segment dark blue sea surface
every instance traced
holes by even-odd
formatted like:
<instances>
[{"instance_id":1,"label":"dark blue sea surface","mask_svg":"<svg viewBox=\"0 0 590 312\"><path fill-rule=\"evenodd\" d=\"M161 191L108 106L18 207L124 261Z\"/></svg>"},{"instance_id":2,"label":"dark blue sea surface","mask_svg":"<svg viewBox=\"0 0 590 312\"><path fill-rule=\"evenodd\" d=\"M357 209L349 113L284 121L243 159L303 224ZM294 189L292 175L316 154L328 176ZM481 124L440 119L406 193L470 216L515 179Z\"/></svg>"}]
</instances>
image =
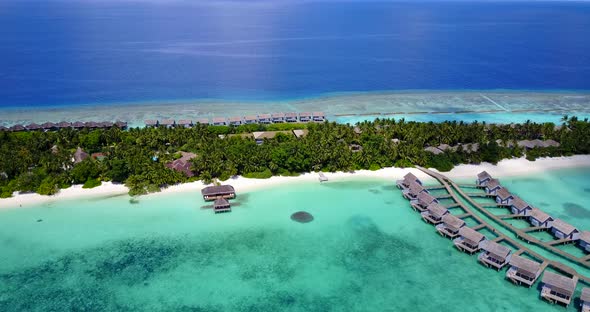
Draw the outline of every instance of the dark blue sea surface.
<instances>
[{"instance_id":1,"label":"dark blue sea surface","mask_svg":"<svg viewBox=\"0 0 590 312\"><path fill-rule=\"evenodd\" d=\"M550 2L495 2L471 3L449 2L422 3L362 2L330 2L148 1L36 1L2 0L0 4L0 107L13 107L211 98L241 100L269 100L306 97L332 92L420 89L437 90L509 89L518 90L590 90L590 3Z\"/></svg>"}]
</instances>

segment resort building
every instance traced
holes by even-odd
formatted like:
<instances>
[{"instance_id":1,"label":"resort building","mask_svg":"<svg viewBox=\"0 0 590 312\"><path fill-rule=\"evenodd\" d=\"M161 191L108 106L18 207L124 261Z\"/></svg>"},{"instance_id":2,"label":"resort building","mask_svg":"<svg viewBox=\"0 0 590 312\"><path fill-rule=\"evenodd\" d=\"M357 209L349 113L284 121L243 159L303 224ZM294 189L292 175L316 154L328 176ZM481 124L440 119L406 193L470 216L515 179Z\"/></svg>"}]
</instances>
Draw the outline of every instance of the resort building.
<instances>
[{"instance_id":1,"label":"resort building","mask_svg":"<svg viewBox=\"0 0 590 312\"><path fill-rule=\"evenodd\" d=\"M51 122L46 122L41 125L41 127L45 130L55 130L57 129L57 125L55 123Z\"/></svg>"},{"instance_id":2,"label":"resort building","mask_svg":"<svg viewBox=\"0 0 590 312\"><path fill-rule=\"evenodd\" d=\"M485 187L488 181L490 181L492 178L490 174L485 171L481 171L477 176L476 183L477 186L481 187Z\"/></svg>"},{"instance_id":3,"label":"resort building","mask_svg":"<svg viewBox=\"0 0 590 312\"><path fill-rule=\"evenodd\" d=\"M253 135L255 142L259 145L263 144L265 139L271 139L276 137L276 135L281 133L285 135L293 135L293 131L258 131L251 134Z\"/></svg>"},{"instance_id":4,"label":"resort building","mask_svg":"<svg viewBox=\"0 0 590 312\"><path fill-rule=\"evenodd\" d=\"M588 231L582 231L579 236L579 246L587 252L590 252L590 232Z\"/></svg>"},{"instance_id":5,"label":"resort building","mask_svg":"<svg viewBox=\"0 0 590 312\"><path fill-rule=\"evenodd\" d=\"M409 187L411 183L415 183L414 182L419 184L422 185L422 183L414 174L410 173L409 173L405 175L402 180L398 180L396 183L397 187L401 189L404 189Z\"/></svg>"},{"instance_id":6,"label":"resort building","mask_svg":"<svg viewBox=\"0 0 590 312\"><path fill-rule=\"evenodd\" d=\"M84 122L78 121L77 121L73 123L72 126L75 129L83 129L85 126ZM124 128L122 127L121 127L118 125L119 128ZM125 126L126 128L126 124L125 122Z\"/></svg>"},{"instance_id":7,"label":"resort building","mask_svg":"<svg viewBox=\"0 0 590 312\"><path fill-rule=\"evenodd\" d=\"M71 127L71 123L69 122L61 121L63 122L60 122L56 125L58 129L70 128Z\"/></svg>"},{"instance_id":8,"label":"resort building","mask_svg":"<svg viewBox=\"0 0 590 312\"><path fill-rule=\"evenodd\" d=\"M553 221L553 223L551 229L552 234L559 239L566 239L577 240L579 237L579 230L578 230L573 226L567 223L560 219L557 219Z\"/></svg>"},{"instance_id":9,"label":"resort building","mask_svg":"<svg viewBox=\"0 0 590 312\"><path fill-rule=\"evenodd\" d=\"M240 117L233 117L229 118L229 125L234 126L238 126L242 124L242 118Z\"/></svg>"},{"instance_id":10,"label":"resort building","mask_svg":"<svg viewBox=\"0 0 590 312\"><path fill-rule=\"evenodd\" d=\"M85 152L82 148L78 147L76 151L73 156L73 160L74 164L77 164L83 161L89 157L89 154Z\"/></svg>"},{"instance_id":11,"label":"resort building","mask_svg":"<svg viewBox=\"0 0 590 312\"><path fill-rule=\"evenodd\" d=\"M272 122L275 123L281 123L285 122L285 114L283 113L273 113L271 116Z\"/></svg>"},{"instance_id":12,"label":"resort building","mask_svg":"<svg viewBox=\"0 0 590 312\"><path fill-rule=\"evenodd\" d=\"M449 212L446 208L441 205L437 203L433 203L429 205L428 206L426 210L420 214L425 221L435 225L442 223L442 219L445 215L449 213Z\"/></svg>"},{"instance_id":13,"label":"resort building","mask_svg":"<svg viewBox=\"0 0 590 312\"><path fill-rule=\"evenodd\" d=\"M413 182L409 185L410 186L402 191L403 197L409 200L416 200L419 194L423 192L427 192L427 190L421 185L415 182Z\"/></svg>"},{"instance_id":14,"label":"resort building","mask_svg":"<svg viewBox=\"0 0 590 312\"><path fill-rule=\"evenodd\" d=\"M173 127L175 124L175 120L171 119L165 119L161 121L160 120L159 125L168 127L169 128Z\"/></svg>"},{"instance_id":15,"label":"resort building","mask_svg":"<svg viewBox=\"0 0 590 312\"><path fill-rule=\"evenodd\" d=\"M203 125L209 125L209 119L207 118L201 118L197 120L196 123Z\"/></svg>"},{"instance_id":16,"label":"resort building","mask_svg":"<svg viewBox=\"0 0 590 312\"><path fill-rule=\"evenodd\" d=\"M293 129L293 134L294 134L296 138L300 138L304 137L308 134L309 130L305 129L295 129L294 131Z\"/></svg>"},{"instance_id":17,"label":"resort building","mask_svg":"<svg viewBox=\"0 0 590 312\"><path fill-rule=\"evenodd\" d=\"M262 114L258 115L258 122L261 124L268 124L272 123L272 118L270 114Z\"/></svg>"},{"instance_id":18,"label":"resort building","mask_svg":"<svg viewBox=\"0 0 590 312\"><path fill-rule=\"evenodd\" d=\"M158 121L156 120L145 120L145 126L148 127L154 127L158 126Z\"/></svg>"},{"instance_id":19,"label":"resort building","mask_svg":"<svg viewBox=\"0 0 590 312\"><path fill-rule=\"evenodd\" d=\"M486 239L484 235L468 227L464 226L459 229L459 236L453 240L454 245L460 250L467 253L472 254L479 251L481 248L482 243Z\"/></svg>"},{"instance_id":20,"label":"resort building","mask_svg":"<svg viewBox=\"0 0 590 312\"><path fill-rule=\"evenodd\" d=\"M581 311L584 312L590 312L590 288L586 287L585 286L582 290L580 298Z\"/></svg>"},{"instance_id":21,"label":"resort building","mask_svg":"<svg viewBox=\"0 0 590 312\"><path fill-rule=\"evenodd\" d=\"M485 192L490 195L496 195L498 190L502 189L502 187L497 179L491 179L486 183L485 188Z\"/></svg>"},{"instance_id":22,"label":"resort building","mask_svg":"<svg viewBox=\"0 0 590 312\"><path fill-rule=\"evenodd\" d=\"M577 283L577 278L571 278L548 271L544 271L542 282L543 284L541 291L541 297L548 301L552 303L561 303L567 306L570 304L572 296L575 290Z\"/></svg>"},{"instance_id":23,"label":"resort building","mask_svg":"<svg viewBox=\"0 0 590 312\"><path fill-rule=\"evenodd\" d=\"M299 114L299 121L302 122L310 122L312 119L312 114L308 112L303 112Z\"/></svg>"},{"instance_id":24,"label":"resort building","mask_svg":"<svg viewBox=\"0 0 590 312\"><path fill-rule=\"evenodd\" d=\"M213 118L213 125L218 126L223 126L227 125L226 119L222 117L215 117L217 118Z\"/></svg>"},{"instance_id":25,"label":"resort building","mask_svg":"<svg viewBox=\"0 0 590 312\"><path fill-rule=\"evenodd\" d=\"M287 112L289 113L285 113L285 121L289 123L296 123L298 120L297 113L293 112Z\"/></svg>"},{"instance_id":26,"label":"resort building","mask_svg":"<svg viewBox=\"0 0 590 312\"><path fill-rule=\"evenodd\" d=\"M446 213L442 218L442 223L437 225L436 230L443 236L448 237L452 239L459 235L459 230L465 226L465 222L464 221L449 213Z\"/></svg>"},{"instance_id":27,"label":"resort building","mask_svg":"<svg viewBox=\"0 0 590 312\"><path fill-rule=\"evenodd\" d=\"M209 201L214 200L219 198L232 199L236 197L235 191L232 185L220 185L218 186L209 186L202 189L201 192L204 200Z\"/></svg>"},{"instance_id":28,"label":"resort building","mask_svg":"<svg viewBox=\"0 0 590 312\"><path fill-rule=\"evenodd\" d=\"M313 112L312 118L314 122L324 122L325 120L325 114L322 112Z\"/></svg>"},{"instance_id":29,"label":"resort building","mask_svg":"<svg viewBox=\"0 0 590 312\"><path fill-rule=\"evenodd\" d=\"M502 269L510 260L511 256L511 250L508 248L493 241L486 240L481 243L481 249L484 251L478 256L478 260L484 264L485 266L494 268L498 270Z\"/></svg>"},{"instance_id":30,"label":"resort building","mask_svg":"<svg viewBox=\"0 0 590 312\"><path fill-rule=\"evenodd\" d=\"M510 194L506 188L502 188L496 191L496 203L508 206L510 206L514 197L512 194Z\"/></svg>"},{"instance_id":31,"label":"resort building","mask_svg":"<svg viewBox=\"0 0 590 312\"><path fill-rule=\"evenodd\" d=\"M253 115L249 115L251 116L245 116L244 119L244 124L254 124L258 123L258 117Z\"/></svg>"},{"instance_id":32,"label":"resort building","mask_svg":"<svg viewBox=\"0 0 590 312\"><path fill-rule=\"evenodd\" d=\"M513 255L509 261L510 268L508 270L505 276L515 284L519 285L523 284L531 287L535 282L542 272L540 263L533 261L518 255Z\"/></svg>"},{"instance_id":33,"label":"resort building","mask_svg":"<svg viewBox=\"0 0 590 312\"><path fill-rule=\"evenodd\" d=\"M197 155L193 153L184 152L180 152L182 156L182 157L166 164L164 165L169 168L183 173L188 177L192 177L195 175L194 174L191 169L191 164L190 160L196 157Z\"/></svg>"},{"instance_id":34,"label":"resort building","mask_svg":"<svg viewBox=\"0 0 590 312\"><path fill-rule=\"evenodd\" d=\"M516 214L525 216L530 215L531 212L533 208L518 196L512 196L514 197L512 201L511 210L513 214Z\"/></svg>"},{"instance_id":35,"label":"resort building","mask_svg":"<svg viewBox=\"0 0 590 312\"><path fill-rule=\"evenodd\" d=\"M553 223L554 219L546 213L541 210L537 208L532 208L528 217L529 223L536 227L540 227L551 228L551 227Z\"/></svg>"},{"instance_id":36,"label":"resort building","mask_svg":"<svg viewBox=\"0 0 590 312\"><path fill-rule=\"evenodd\" d=\"M416 210L420 211L421 212L425 211L428 206L433 203L439 203L437 199L428 193L426 192L420 192L422 193L418 193L417 200L411 202L411 206Z\"/></svg>"},{"instance_id":37,"label":"resort building","mask_svg":"<svg viewBox=\"0 0 590 312\"><path fill-rule=\"evenodd\" d=\"M227 199L223 198L219 198L214 201L214 212L217 213L227 212L231 212L231 206Z\"/></svg>"},{"instance_id":38,"label":"resort building","mask_svg":"<svg viewBox=\"0 0 590 312\"><path fill-rule=\"evenodd\" d=\"M43 128L39 125L35 123L32 123L30 124L25 127L26 129L26 130L30 131L34 131L42 129Z\"/></svg>"},{"instance_id":39,"label":"resort building","mask_svg":"<svg viewBox=\"0 0 590 312\"><path fill-rule=\"evenodd\" d=\"M176 123L179 127L180 126L187 128L190 128L193 124L191 120L190 120L182 119L184 120L180 120Z\"/></svg>"}]
</instances>

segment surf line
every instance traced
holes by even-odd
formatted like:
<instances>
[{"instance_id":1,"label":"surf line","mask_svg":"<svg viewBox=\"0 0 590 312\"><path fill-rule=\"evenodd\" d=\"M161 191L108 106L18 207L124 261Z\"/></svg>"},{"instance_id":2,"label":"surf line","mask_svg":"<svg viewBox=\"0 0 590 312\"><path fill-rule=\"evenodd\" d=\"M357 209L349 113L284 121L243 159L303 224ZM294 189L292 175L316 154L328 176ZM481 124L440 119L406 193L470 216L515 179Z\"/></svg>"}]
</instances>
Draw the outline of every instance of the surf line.
<instances>
[{"instance_id":1,"label":"surf line","mask_svg":"<svg viewBox=\"0 0 590 312\"><path fill-rule=\"evenodd\" d=\"M510 110L506 108L494 101L488 97L482 94L480 94L480 96L489 101L501 109L507 112L511 111Z\"/></svg>"}]
</instances>

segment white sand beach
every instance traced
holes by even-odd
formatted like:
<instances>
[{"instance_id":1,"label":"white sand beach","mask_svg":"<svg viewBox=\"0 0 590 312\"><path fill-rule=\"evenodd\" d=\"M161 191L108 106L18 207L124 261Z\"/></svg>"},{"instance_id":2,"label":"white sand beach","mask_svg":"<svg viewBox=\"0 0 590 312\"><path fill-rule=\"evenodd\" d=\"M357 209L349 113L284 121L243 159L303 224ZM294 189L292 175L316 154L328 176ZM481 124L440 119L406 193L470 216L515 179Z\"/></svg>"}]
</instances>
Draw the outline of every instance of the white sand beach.
<instances>
[{"instance_id":1,"label":"white sand beach","mask_svg":"<svg viewBox=\"0 0 590 312\"><path fill-rule=\"evenodd\" d=\"M542 172L547 170L582 167L590 167L590 155L577 155L569 157L541 158L532 162L523 158L504 160L495 165L484 163L477 165L459 165L449 172L443 173L451 178L474 178L480 172L485 170L495 177L522 176ZM49 202L82 198L118 196L124 196L129 191L123 184L114 184L110 182L104 182L101 186L91 189L83 189L81 185L76 185L64 190L53 196L45 196L37 194L15 194L12 198L0 199L0 208L23 208ZM296 177L274 177L267 179L250 179L239 176L224 182L230 184L235 188L237 193L244 192L286 183L307 182L319 182L319 173L307 173ZM323 173L331 181L342 181L357 178L374 178L395 181L402 178L407 172L412 172L421 179L430 179L427 175L417 169L409 168L399 168L391 167L375 171L363 170L352 172ZM192 182L183 184L171 186L158 193L146 195L147 197L170 193L189 192L195 192L196 196L200 196L200 189L205 186L202 182Z\"/></svg>"}]
</instances>

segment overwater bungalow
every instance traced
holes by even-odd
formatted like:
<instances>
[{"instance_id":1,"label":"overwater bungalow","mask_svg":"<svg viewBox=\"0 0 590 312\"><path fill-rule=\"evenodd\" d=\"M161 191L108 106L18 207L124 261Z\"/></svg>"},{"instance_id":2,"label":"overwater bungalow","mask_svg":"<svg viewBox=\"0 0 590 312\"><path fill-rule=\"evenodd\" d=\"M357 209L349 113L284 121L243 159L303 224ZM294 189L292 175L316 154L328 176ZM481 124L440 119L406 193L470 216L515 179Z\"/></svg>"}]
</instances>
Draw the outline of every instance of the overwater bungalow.
<instances>
[{"instance_id":1,"label":"overwater bungalow","mask_svg":"<svg viewBox=\"0 0 590 312\"><path fill-rule=\"evenodd\" d=\"M271 114L271 119L273 123L281 123L285 122L285 114L281 112L282 113L275 113Z\"/></svg>"},{"instance_id":2,"label":"overwater bungalow","mask_svg":"<svg viewBox=\"0 0 590 312\"><path fill-rule=\"evenodd\" d=\"M587 252L590 252L590 232L588 231L582 231L579 236L579 246Z\"/></svg>"},{"instance_id":3,"label":"overwater bungalow","mask_svg":"<svg viewBox=\"0 0 590 312\"><path fill-rule=\"evenodd\" d=\"M218 126L223 126L227 125L226 119L222 117L215 117L217 118L213 118L212 123L213 121L213 125Z\"/></svg>"},{"instance_id":4,"label":"overwater bungalow","mask_svg":"<svg viewBox=\"0 0 590 312\"><path fill-rule=\"evenodd\" d=\"M465 222L464 221L449 213L446 213L442 218L442 223L436 225L436 229L441 236L448 237L452 239L459 235L459 230L465 226Z\"/></svg>"},{"instance_id":5,"label":"overwater bungalow","mask_svg":"<svg viewBox=\"0 0 590 312\"><path fill-rule=\"evenodd\" d=\"M543 275L542 284L541 297L548 301L552 303L561 303L567 306L570 304L572 296L575 290L577 283L577 278L572 278L557 274L550 271L545 271Z\"/></svg>"},{"instance_id":6,"label":"overwater bungalow","mask_svg":"<svg viewBox=\"0 0 590 312\"><path fill-rule=\"evenodd\" d=\"M412 182L407 188L402 191L402 193L403 197L409 200L416 200L419 194L423 192L428 192L422 185L415 182Z\"/></svg>"},{"instance_id":7,"label":"overwater bungalow","mask_svg":"<svg viewBox=\"0 0 590 312\"><path fill-rule=\"evenodd\" d=\"M242 124L243 122L241 117L230 117L229 120L229 125L234 126L238 126Z\"/></svg>"},{"instance_id":8,"label":"overwater bungalow","mask_svg":"<svg viewBox=\"0 0 590 312\"><path fill-rule=\"evenodd\" d=\"M145 120L145 126L148 127L154 127L158 126L158 121L156 120L149 119L151 120Z\"/></svg>"},{"instance_id":9,"label":"overwater bungalow","mask_svg":"<svg viewBox=\"0 0 590 312\"><path fill-rule=\"evenodd\" d=\"M189 128L193 126L193 124L192 120L182 119L183 120L179 120L176 124L182 127Z\"/></svg>"},{"instance_id":10,"label":"overwater bungalow","mask_svg":"<svg viewBox=\"0 0 590 312\"><path fill-rule=\"evenodd\" d=\"M39 124L33 123L30 124L26 126L26 130L30 131L34 131L42 129L42 128Z\"/></svg>"},{"instance_id":11,"label":"overwater bungalow","mask_svg":"<svg viewBox=\"0 0 590 312\"><path fill-rule=\"evenodd\" d=\"M258 117L254 115L244 116L244 124L254 124L258 123Z\"/></svg>"},{"instance_id":12,"label":"overwater bungalow","mask_svg":"<svg viewBox=\"0 0 590 312\"><path fill-rule=\"evenodd\" d=\"M559 239L566 239L577 240L579 237L579 230L577 229L573 226L567 223L560 219L557 219L553 221L553 223L551 229L552 234Z\"/></svg>"},{"instance_id":13,"label":"overwater bungalow","mask_svg":"<svg viewBox=\"0 0 590 312\"><path fill-rule=\"evenodd\" d=\"M421 185L422 185L422 182L412 173L408 173L402 178L404 179L396 181L397 188L403 189L407 188L413 183L417 183Z\"/></svg>"},{"instance_id":14,"label":"overwater bungalow","mask_svg":"<svg viewBox=\"0 0 590 312\"><path fill-rule=\"evenodd\" d=\"M411 206L416 210L421 212L425 211L428 206L433 203L439 203L439 201L434 197L428 193L426 192L420 192L417 197L417 199L411 202Z\"/></svg>"},{"instance_id":15,"label":"overwater bungalow","mask_svg":"<svg viewBox=\"0 0 590 312\"><path fill-rule=\"evenodd\" d=\"M258 115L258 122L262 124L268 124L272 123L272 116L269 114L262 114Z\"/></svg>"},{"instance_id":16,"label":"overwater bungalow","mask_svg":"<svg viewBox=\"0 0 590 312\"><path fill-rule=\"evenodd\" d=\"M310 122L312 119L312 114L308 112L303 112L299 114L299 121L302 122Z\"/></svg>"},{"instance_id":17,"label":"overwater bungalow","mask_svg":"<svg viewBox=\"0 0 590 312\"><path fill-rule=\"evenodd\" d=\"M325 120L325 114L322 112L313 112L312 116L312 120L315 122L324 122Z\"/></svg>"},{"instance_id":18,"label":"overwater bungalow","mask_svg":"<svg viewBox=\"0 0 590 312\"><path fill-rule=\"evenodd\" d=\"M514 197L506 188L502 188L496 191L496 203L508 206L510 206Z\"/></svg>"},{"instance_id":19,"label":"overwater bungalow","mask_svg":"<svg viewBox=\"0 0 590 312\"><path fill-rule=\"evenodd\" d=\"M15 125L14 125L9 128L11 132L12 131L14 132L23 131L27 129L22 125L18 124L17 124Z\"/></svg>"},{"instance_id":20,"label":"overwater bungalow","mask_svg":"<svg viewBox=\"0 0 590 312\"><path fill-rule=\"evenodd\" d=\"M41 125L41 127L45 130L56 130L57 128L56 124L52 122L46 122Z\"/></svg>"},{"instance_id":21,"label":"overwater bungalow","mask_svg":"<svg viewBox=\"0 0 590 312\"><path fill-rule=\"evenodd\" d=\"M202 189L201 192L204 200L209 201L214 200L219 198L232 199L236 197L235 191L232 185L220 185L218 186L209 186Z\"/></svg>"},{"instance_id":22,"label":"overwater bungalow","mask_svg":"<svg viewBox=\"0 0 590 312\"><path fill-rule=\"evenodd\" d=\"M289 123L295 123L299 120L298 119L297 113L293 112L287 112L289 113L285 113L285 121Z\"/></svg>"},{"instance_id":23,"label":"overwater bungalow","mask_svg":"<svg viewBox=\"0 0 590 312\"><path fill-rule=\"evenodd\" d=\"M58 129L69 128L71 127L71 123L69 122L61 121L63 122L60 122L56 125Z\"/></svg>"},{"instance_id":24,"label":"overwater bungalow","mask_svg":"<svg viewBox=\"0 0 590 312\"><path fill-rule=\"evenodd\" d=\"M0 126L0 131L6 131L9 129L4 126Z\"/></svg>"},{"instance_id":25,"label":"overwater bungalow","mask_svg":"<svg viewBox=\"0 0 590 312\"><path fill-rule=\"evenodd\" d=\"M542 272L541 268L541 264L532 260L523 257L518 255L513 255L509 261L510 268L507 270L506 277L515 284L519 285L523 284L528 286L530 288L535 282Z\"/></svg>"},{"instance_id":26,"label":"overwater bungalow","mask_svg":"<svg viewBox=\"0 0 590 312\"><path fill-rule=\"evenodd\" d=\"M537 208L532 208L528 217L528 221L534 226L536 227L540 227L551 228L553 223L554 219L546 213L541 210Z\"/></svg>"},{"instance_id":27,"label":"overwater bungalow","mask_svg":"<svg viewBox=\"0 0 590 312\"><path fill-rule=\"evenodd\" d=\"M105 129L111 128L115 125L114 124L113 122L106 121L104 122L99 123L99 127Z\"/></svg>"},{"instance_id":28,"label":"overwater bungalow","mask_svg":"<svg viewBox=\"0 0 590 312\"><path fill-rule=\"evenodd\" d=\"M227 199L223 198L216 198L214 202L214 212L216 213L231 212L231 206Z\"/></svg>"},{"instance_id":29,"label":"overwater bungalow","mask_svg":"<svg viewBox=\"0 0 590 312\"><path fill-rule=\"evenodd\" d=\"M481 249L484 251L478 256L478 260L484 264L485 266L494 268L499 271L501 269L509 262L512 255L510 249L493 241L486 240L481 243Z\"/></svg>"},{"instance_id":30,"label":"overwater bungalow","mask_svg":"<svg viewBox=\"0 0 590 312\"><path fill-rule=\"evenodd\" d=\"M198 124L205 125L209 125L209 123L210 123L208 118L199 118L201 119L197 119L196 122Z\"/></svg>"},{"instance_id":31,"label":"overwater bungalow","mask_svg":"<svg viewBox=\"0 0 590 312\"><path fill-rule=\"evenodd\" d=\"M116 121L114 125L120 129L124 130L127 129L128 125L128 123L123 121Z\"/></svg>"},{"instance_id":32,"label":"overwater bungalow","mask_svg":"<svg viewBox=\"0 0 590 312\"><path fill-rule=\"evenodd\" d=\"M435 225L439 224L443 222L442 219L445 215L449 213L449 212L446 208L441 205L437 203L432 203L427 207L426 211L422 212L421 215L423 219L427 222Z\"/></svg>"},{"instance_id":33,"label":"overwater bungalow","mask_svg":"<svg viewBox=\"0 0 590 312\"><path fill-rule=\"evenodd\" d=\"M503 188L502 187L497 179L491 179L486 183L485 188L485 192L490 195L496 195L499 190Z\"/></svg>"},{"instance_id":34,"label":"overwater bungalow","mask_svg":"<svg viewBox=\"0 0 590 312\"><path fill-rule=\"evenodd\" d=\"M585 286L582 290L580 298L581 311L584 312L590 312L590 288L586 287Z\"/></svg>"},{"instance_id":35,"label":"overwater bungalow","mask_svg":"<svg viewBox=\"0 0 590 312\"><path fill-rule=\"evenodd\" d=\"M85 127L85 123L80 121L77 121L72 123L72 127L75 129L83 129Z\"/></svg>"},{"instance_id":36,"label":"overwater bungalow","mask_svg":"<svg viewBox=\"0 0 590 312\"><path fill-rule=\"evenodd\" d=\"M165 120L161 120L159 123L160 126L164 126L169 128L174 126L175 124L175 120L171 119L163 119Z\"/></svg>"},{"instance_id":37,"label":"overwater bungalow","mask_svg":"<svg viewBox=\"0 0 590 312\"><path fill-rule=\"evenodd\" d=\"M477 175L476 184L477 186L481 187L485 187L488 181L490 181L492 178L490 174L486 171L482 171Z\"/></svg>"},{"instance_id":38,"label":"overwater bungalow","mask_svg":"<svg viewBox=\"0 0 590 312\"><path fill-rule=\"evenodd\" d=\"M486 237L482 234L468 227L464 226L459 229L459 236L453 240L454 245L460 250L467 253L472 254L479 251L483 242L485 241Z\"/></svg>"},{"instance_id":39,"label":"overwater bungalow","mask_svg":"<svg viewBox=\"0 0 590 312\"><path fill-rule=\"evenodd\" d=\"M517 196L512 196L514 197L512 201L511 210L513 214L516 214L526 216L530 215L531 211L532 211L533 207L531 206L519 197Z\"/></svg>"}]
</instances>

